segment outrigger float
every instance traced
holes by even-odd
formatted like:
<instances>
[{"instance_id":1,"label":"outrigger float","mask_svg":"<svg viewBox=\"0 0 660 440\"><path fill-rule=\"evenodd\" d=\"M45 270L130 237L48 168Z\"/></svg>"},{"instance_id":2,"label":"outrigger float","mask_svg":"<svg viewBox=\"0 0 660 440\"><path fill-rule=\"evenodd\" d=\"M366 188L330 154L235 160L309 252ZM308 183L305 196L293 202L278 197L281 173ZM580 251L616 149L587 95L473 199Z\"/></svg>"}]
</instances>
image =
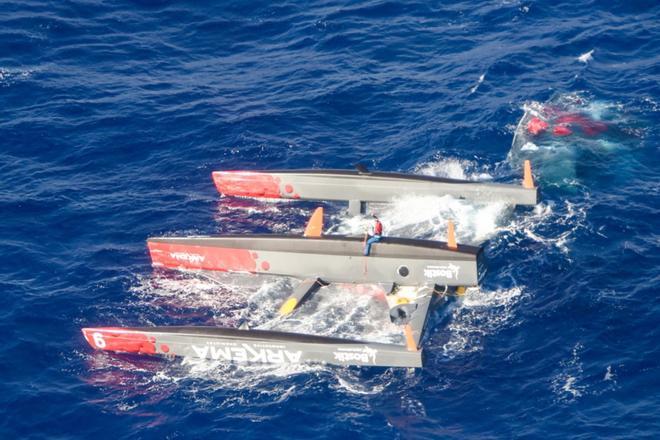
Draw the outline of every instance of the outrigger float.
<instances>
[{"instance_id":1,"label":"outrigger float","mask_svg":"<svg viewBox=\"0 0 660 440\"><path fill-rule=\"evenodd\" d=\"M356 170L313 170L259 171L214 171L212 175L217 190L224 195L256 198L343 201L347 201L350 215L355 215L366 212L368 203L379 203L390 202L395 196L406 196L447 195L476 202L503 202L514 205L532 206L538 203L538 190L534 184L529 161L525 161L522 185L482 182L427 176L397 173L371 172L362 165L356 165Z\"/></svg>"},{"instance_id":2,"label":"outrigger float","mask_svg":"<svg viewBox=\"0 0 660 440\"><path fill-rule=\"evenodd\" d=\"M449 222L446 242L387 237L374 244L368 258L363 255L363 240L357 237L323 235L323 208L316 208L302 237L289 235L229 235L149 238L147 244L154 267L192 272L230 272L287 276L302 280L279 308L280 315L288 316L313 295L323 295L323 287L333 283L377 284L382 287L389 307L390 320L401 327L401 344L372 342L258 329L202 327L100 327L81 329L85 338L94 349L128 353L186 357L244 363L298 364L303 363L414 368L422 366L422 340L429 313L450 294L463 292L465 287L478 285L481 247L456 244L453 222ZM526 162L524 187L416 177L387 173L313 171L268 173L224 172L213 173L218 190L226 194L255 197L345 200L360 213L368 202L387 202L391 193L447 194L474 200L499 200L522 205L536 203L537 193L531 177L531 169Z\"/></svg>"},{"instance_id":3,"label":"outrigger float","mask_svg":"<svg viewBox=\"0 0 660 440\"><path fill-rule=\"evenodd\" d=\"M401 325L404 344L388 344L252 329L192 327L114 328L85 328L82 333L94 349L146 354L158 354L241 362L254 362L291 364L314 362L342 365L361 365L403 367L422 367L421 342L429 311L456 287L478 285L478 262L482 248L456 244L451 224L448 242L385 237L373 246L370 256L363 256L363 241L356 237L321 235L323 208L317 208L302 236L274 236L270 235L170 237L150 238L148 244L153 266L184 271L212 271L278 275L302 279L289 298L284 301L279 310L283 316L293 313L301 304L330 283L377 283L384 287L392 321Z\"/></svg>"}]
</instances>

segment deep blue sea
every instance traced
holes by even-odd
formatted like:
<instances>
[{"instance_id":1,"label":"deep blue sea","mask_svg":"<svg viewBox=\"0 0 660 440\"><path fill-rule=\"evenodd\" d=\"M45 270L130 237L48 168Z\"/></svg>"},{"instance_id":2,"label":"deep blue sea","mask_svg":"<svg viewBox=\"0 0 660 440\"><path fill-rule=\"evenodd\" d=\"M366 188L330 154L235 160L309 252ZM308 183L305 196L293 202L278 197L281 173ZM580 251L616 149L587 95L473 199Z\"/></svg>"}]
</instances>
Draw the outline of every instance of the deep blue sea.
<instances>
[{"instance_id":1,"label":"deep blue sea","mask_svg":"<svg viewBox=\"0 0 660 440\"><path fill-rule=\"evenodd\" d=\"M0 3L0 281L3 299L0 314L0 439L366 438L373 439L620 438L660 438L660 127L660 4L656 1L547 1L525 0L400 2L380 1L70 1L6 0ZM210 177L212 170L322 168L349 168L358 161L374 169L509 183L519 182L521 155L531 158L542 197L537 207L512 209L502 204L475 204L446 197L402 197L378 209L388 234L443 240L447 219L455 219L459 242L484 245L485 269L480 286L434 313L424 343L426 367L413 373L400 369L239 366L94 352L80 334L83 326L234 325L242 319L264 329L276 326L275 312L293 282L232 276L217 280L153 271L145 243L148 236L225 233L300 233L315 202L279 203L220 197ZM287 330L385 338L388 323L370 319L373 299L336 289L284 324ZM557 106L609 124L609 131L595 135L521 139L519 120L531 111ZM348 215L341 204L326 203L328 233L362 233L365 219Z\"/></svg>"}]
</instances>

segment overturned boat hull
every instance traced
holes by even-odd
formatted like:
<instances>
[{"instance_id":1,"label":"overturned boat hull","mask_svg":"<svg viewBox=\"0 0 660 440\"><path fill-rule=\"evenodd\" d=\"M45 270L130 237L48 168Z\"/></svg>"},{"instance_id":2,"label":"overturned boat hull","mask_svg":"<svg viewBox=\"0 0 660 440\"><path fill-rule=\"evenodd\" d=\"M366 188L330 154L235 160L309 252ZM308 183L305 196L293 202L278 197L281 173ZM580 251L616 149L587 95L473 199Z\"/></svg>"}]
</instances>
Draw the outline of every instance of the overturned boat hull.
<instances>
[{"instance_id":1,"label":"overturned boat hull","mask_svg":"<svg viewBox=\"0 0 660 440\"><path fill-rule=\"evenodd\" d=\"M107 351L169 356L177 356L226 362L261 364L286 364L290 365L310 363L341 365L396 367L422 367L422 351L408 348L402 345L365 342L327 337L262 330L248 330L208 327L151 327L149 328L83 328L83 335L92 348Z\"/></svg>"},{"instance_id":2,"label":"overturned boat hull","mask_svg":"<svg viewBox=\"0 0 660 440\"><path fill-rule=\"evenodd\" d=\"M320 278L326 282L376 283L388 282L406 285L416 285L435 284L451 286L473 286L478 284L478 260L482 248L463 245L451 249L446 243L433 241L385 237L373 246L369 257L363 255L363 240L357 237L335 236L324 236L317 238L290 236L256 235L235 236L162 237L149 239L148 244L153 266L173 269L255 273L296 277L301 279Z\"/></svg>"},{"instance_id":3,"label":"overturned boat hull","mask_svg":"<svg viewBox=\"0 0 660 440\"><path fill-rule=\"evenodd\" d=\"M448 195L477 202L501 202L517 205L535 205L538 201L538 190L534 187L529 188L519 185L476 182L472 181L397 173L371 172L364 172L345 170L301 170L279 171L216 171L211 175L219 192L225 195L261 198L315 200L348 201L355 206L370 202L390 202L393 198L412 195L423 196L441 196Z\"/></svg>"}]
</instances>

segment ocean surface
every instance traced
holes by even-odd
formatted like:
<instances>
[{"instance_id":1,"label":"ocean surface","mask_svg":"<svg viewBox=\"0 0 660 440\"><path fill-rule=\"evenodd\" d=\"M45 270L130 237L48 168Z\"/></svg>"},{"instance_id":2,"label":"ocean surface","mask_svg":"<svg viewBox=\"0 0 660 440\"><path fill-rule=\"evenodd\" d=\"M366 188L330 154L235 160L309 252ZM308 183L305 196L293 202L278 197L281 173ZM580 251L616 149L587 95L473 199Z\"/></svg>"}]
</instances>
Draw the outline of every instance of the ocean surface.
<instances>
[{"instance_id":1,"label":"ocean surface","mask_svg":"<svg viewBox=\"0 0 660 440\"><path fill-rule=\"evenodd\" d=\"M119 1L2 1L0 8L0 286L4 300L0 312L0 439L362 438L370 439L621 438L660 438L660 132L660 4L656 1L457 1L453 2L329 1L291 2ZM542 197L537 207L515 209L499 203L474 204L448 197L397 196L393 204L377 207L388 234L444 240L448 218L456 222L459 242L483 245L486 265L481 285L434 313L424 341L426 368L414 372L381 368L241 366L94 352L79 332L83 326L232 325L248 320L251 326L387 340L392 324L373 318L374 298L337 286L283 323L275 314L294 281L229 275L216 280L152 270L144 240L153 235L232 233L301 233L315 203L279 203L221 197L212 185L211 171L237 169L350 168L358 161L374 169L508 183L520 182L522 159L531 158ZM607 125L607 132L589 135L528 137L524 117L558 108ZM329 233L363 234L366 218L348 216L343 204L325 203Z\"/></svg>"}]
</instances>

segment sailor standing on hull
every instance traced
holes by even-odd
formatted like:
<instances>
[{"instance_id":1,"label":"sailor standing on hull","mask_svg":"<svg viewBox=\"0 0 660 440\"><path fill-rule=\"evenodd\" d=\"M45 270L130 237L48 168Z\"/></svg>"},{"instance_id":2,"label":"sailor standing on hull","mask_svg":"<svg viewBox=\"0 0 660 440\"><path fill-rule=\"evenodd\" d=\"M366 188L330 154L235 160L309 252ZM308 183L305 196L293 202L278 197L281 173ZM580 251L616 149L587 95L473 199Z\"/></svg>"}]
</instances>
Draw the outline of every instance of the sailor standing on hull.
<instances>
[{"instance_id":1,"label":"sailor standing on hull","mask_svg":"<svg viewBox=\"0 0 660 440\"><path fill-rule=\"evenodd\" d=\"M380 241L382 237L383 229L382 224L376 215L372 214L374 221L373 230L373 234L369 234L365 242L364 255L369 256L371 249L372 244Z\"/></svg>"}]
</instances>

